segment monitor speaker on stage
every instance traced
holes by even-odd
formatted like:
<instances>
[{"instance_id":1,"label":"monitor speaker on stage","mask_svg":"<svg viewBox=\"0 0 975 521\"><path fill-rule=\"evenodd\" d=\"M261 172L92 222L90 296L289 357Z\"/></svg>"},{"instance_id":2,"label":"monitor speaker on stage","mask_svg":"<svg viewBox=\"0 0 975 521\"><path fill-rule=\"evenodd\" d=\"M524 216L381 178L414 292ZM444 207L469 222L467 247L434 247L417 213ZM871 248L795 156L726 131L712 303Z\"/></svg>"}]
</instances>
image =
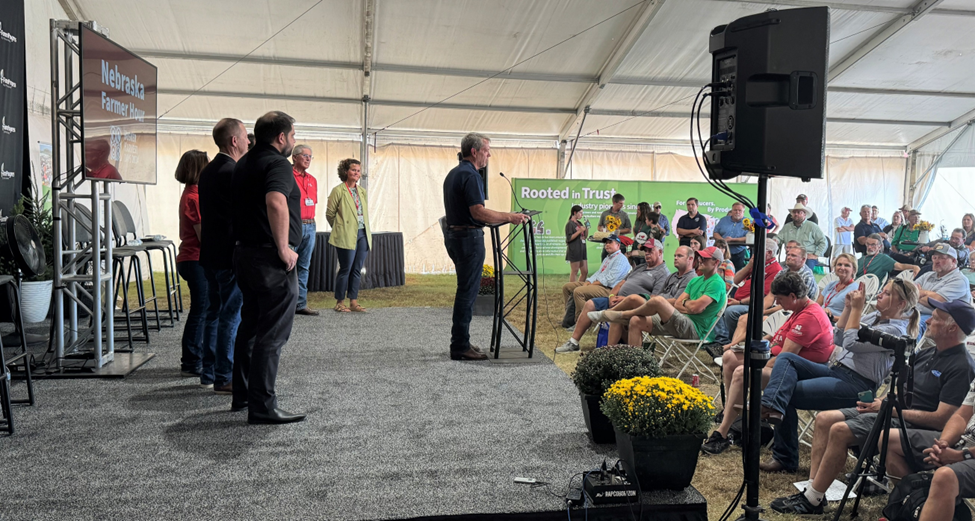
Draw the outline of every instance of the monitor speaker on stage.
<instances>
[{"instance_id":1,"label":"monitor speaker on stage","mask_svg":"<svg viewBox=\"0 0 975 521\"><path fill-rule=\"evenodd\" d=\"M83 161L85 166L85 179L146 184L156 184L157 84L157 70L155 66L88 27L84 22L81 27L80 43L82 86L83 95L82 114Z\"/></svg>"},{"instance_id":2,"label":"monitor speaker on stage","mask_svg":"<svg viewBox=\"0 0 975 521\"><path fill-rule=\"evenodd\" d=\"M710 34L710 51L712 55L711 140L707 155L709 175L715 179L728 179L744 174L765 174L777 177L796 177L805 180L823 178L825 135L825 109L829 38L829 10L826 6L766 12L741 18L727 25L716 27Z\"/></svg>"}]
</instances>

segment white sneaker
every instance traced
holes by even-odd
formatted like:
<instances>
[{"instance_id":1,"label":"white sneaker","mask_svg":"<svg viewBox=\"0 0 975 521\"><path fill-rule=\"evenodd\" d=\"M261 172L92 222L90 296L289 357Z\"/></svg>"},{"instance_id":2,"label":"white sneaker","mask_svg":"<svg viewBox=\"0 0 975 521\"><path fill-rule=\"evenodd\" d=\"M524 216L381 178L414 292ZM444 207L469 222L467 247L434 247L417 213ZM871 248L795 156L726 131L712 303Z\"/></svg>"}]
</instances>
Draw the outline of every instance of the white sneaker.
<instances>
[{"instance_id":1,"label":"white sneaker","mask_svg":"<svg viewBox=\"0 0 975 521\"><path fill-rule=\"evenodd\" d=\"M605 310L603 311L597 311L589 312L587 315L594 323L607 322L621 323L625 324L629 321L622 319L622 311Z\"/></svg>"},{"instance_id":2,"label":"white sneaker","mask_svg":"<svg viewBox=\"0 0 975 521\"><path fill-rule=\"evenodd\" d=\"M598 323L606 321L603 317L603 311L593 311L587 313L588 318L594 323Z\"/></svg>"},{"instance_id":3,"label":"white sneaker","mask_svg":"<svg viewBox=\"0 0 975 521\"><path fill-rule=\"evenodd\" d=\"M569 340L555 350L558 353L563 353L572 352L580 350L580 346L578 343L574 343Z\"/></svg>"}]
</instances>

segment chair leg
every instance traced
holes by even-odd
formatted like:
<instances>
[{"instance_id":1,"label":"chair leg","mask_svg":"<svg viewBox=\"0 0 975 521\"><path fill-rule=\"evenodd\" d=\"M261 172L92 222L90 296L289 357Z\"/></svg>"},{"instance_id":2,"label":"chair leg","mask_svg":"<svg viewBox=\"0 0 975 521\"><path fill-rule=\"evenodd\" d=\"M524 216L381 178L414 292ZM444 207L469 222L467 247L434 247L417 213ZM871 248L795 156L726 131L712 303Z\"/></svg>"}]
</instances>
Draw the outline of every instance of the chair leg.
<instances>
[{"instance_id":1,"label":"chair leg","mask_svg":"<svg viewBox=\"0 0 975 521\"><path fill-rule=\"evenodd\" d=\"M10 400L12 404L26 404L32 406L35 404L35 397L31 369L32 356L28 354L26 338L26 334L23 321L19 289L16 284L12 284L16 297L17 306L14 317L15 332L19 336L21 353L20 356L24 365L25 380L27 387L28 399Z\"/></svg>"},{"instance_id":2,"label":"chair leg","mask_svg":"<svg viewBox=\"0 0 975 521\"><path fill-rule=\"evenodd\" d=\"M154 308L156 331L160 331L162 326L160 320L158 306L158 298L154 278L154 273L152 265L151 252L150 250L146 250L146 256L147 264L150 275L149 279L152 296L151 300L152 300Z\"/></svg>"},{"instance_id":3,"label":"chair leg","mask_svg":"<svg viewBox=\"0 0 975 521\"><path fill-rule=\"evenodd\" d=\"M137 256L133 256L132 259L135 263L136 277L139 282L137 286L137 294L139 299L140 309L139 311L145 343L148 344L150 341L148 326L148 318L147 307L143 283L143 275L141 261Z\"/></svg>"}]
</instances>

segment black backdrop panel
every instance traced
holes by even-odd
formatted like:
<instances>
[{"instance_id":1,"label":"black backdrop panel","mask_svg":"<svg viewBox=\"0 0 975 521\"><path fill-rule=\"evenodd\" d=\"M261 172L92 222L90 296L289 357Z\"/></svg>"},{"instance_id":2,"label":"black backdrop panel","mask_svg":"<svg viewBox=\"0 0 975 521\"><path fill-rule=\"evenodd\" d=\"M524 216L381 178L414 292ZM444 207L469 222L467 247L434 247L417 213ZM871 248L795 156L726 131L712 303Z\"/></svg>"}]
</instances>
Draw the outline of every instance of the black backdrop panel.
<instances>
[{"instance_id":1,"label":"black backdrop panel","mask_svg":"<svg viewBox=\"0 0 975 521\"><path fill-rule=\"evenodd\" d=\"M360 289L370 289L405 285L405 263L403 234L399 232L374 232L372 236L372 248L367 257L365 265L366 273L362 278ZM330 232L317 232L316 242L309 268L308 290L332 292L334 288L335 275L339 269L335 248L328 243Z\"/></svg>"},{"instance_id":2,"label":"black backdrop panel","mask_svg":"<svg viewBox=\"0 0 975 521\"><path fill-rule=\"evenodd\" d=\"M0 4L0 209L4 215L9 215L20 196L24 173L25 163L24 156L27 127L26 122L26 70L25 21L24 0L3 0Z\"/></svg>"}]
</instances>

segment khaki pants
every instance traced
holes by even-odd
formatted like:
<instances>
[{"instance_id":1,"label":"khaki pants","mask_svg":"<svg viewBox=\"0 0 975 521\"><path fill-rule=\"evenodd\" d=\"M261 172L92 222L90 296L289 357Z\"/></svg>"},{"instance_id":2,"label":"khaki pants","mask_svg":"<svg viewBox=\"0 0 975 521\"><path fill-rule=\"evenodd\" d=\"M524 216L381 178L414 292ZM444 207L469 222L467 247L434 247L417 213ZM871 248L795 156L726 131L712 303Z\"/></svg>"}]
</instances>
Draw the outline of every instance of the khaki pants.
<instances>
[{"instance_id":1,"label":"khaki pants","mask_svg":"<svg viewBox=\"0 0 975 521\"><path fill-rule=\"evenodd\" d=\"M588 300L599 297L608 297L610 293L610 289L598 284L591 284L585 285L581 282L569 282L562 286L563 298L567 305L571 298L574 302L575 308L574 319L577 320L582 311L583 307Z\"/></svg>"}]
</instances>

